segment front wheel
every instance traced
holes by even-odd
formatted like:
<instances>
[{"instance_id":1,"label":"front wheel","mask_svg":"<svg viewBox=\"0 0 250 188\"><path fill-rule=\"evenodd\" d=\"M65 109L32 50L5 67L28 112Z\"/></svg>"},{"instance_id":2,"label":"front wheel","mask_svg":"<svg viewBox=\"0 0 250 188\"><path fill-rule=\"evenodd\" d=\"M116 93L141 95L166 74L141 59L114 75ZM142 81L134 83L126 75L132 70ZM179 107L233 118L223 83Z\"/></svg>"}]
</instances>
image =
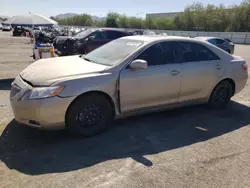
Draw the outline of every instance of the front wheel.
<instances>
[{"instance_id":1,"label":"front wheel","mask_svg":"<svg viewBox=\"0 0 250 188\"><path fill-rule=\"evenodd\" d=\"M233 89L232 84L228 81L224 80L218 84L217 85L212 92L211 97L210 95L209 101L208 103L210 107L214 109L218 109L225 108L229 102L233 94Z\"/></svg>"},{"instance_id":2,"label":"front wheel","mask_svg":"<svg viewBox=\"0 0 250 188\"><path fill-rule=\"evenodd\" d=\"M113 118L113 113L112 106L110 103L104 96L96 94L88 94L88 95L80 97L80 98L73 102L73 103L69 108L68 112L66 116L66 121L67 129L72 133L85 136L92 136L97 134L103 131L108 127L110 123Z\"/></svg>"}]
</instances>

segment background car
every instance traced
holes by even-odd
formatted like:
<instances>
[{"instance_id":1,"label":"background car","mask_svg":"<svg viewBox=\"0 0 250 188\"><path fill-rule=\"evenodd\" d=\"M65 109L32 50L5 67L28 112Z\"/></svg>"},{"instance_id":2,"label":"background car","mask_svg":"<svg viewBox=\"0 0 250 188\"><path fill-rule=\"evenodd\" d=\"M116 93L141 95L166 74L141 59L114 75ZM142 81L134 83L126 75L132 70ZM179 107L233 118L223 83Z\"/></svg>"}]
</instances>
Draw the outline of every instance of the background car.
<instances>
[{"instance_id":1,"label":"background car","mask_svg":"<svg viewBox=\"0 0 250 188\"><path fill-rule=\"evenodd\" d=\"M0 30L2 30L2 24L0 22Z\"/></svg>"},{"instance_id":2,"label":"background car","mask_svg":"<svg viewBox=\"0 0 250 188\"><path fill-rule=\"evenodd\" d=\"M17 26L13 28L13 36L20 36L24 35L24 28L21 27L21 26Z\"/></svg>"},{"instance_id":3,"label":"background car","mask_svg":"<svg viewBox=\"0 0 250 188\"><path fill-rule=\"evenodd\" d=\"M194 38L205 40L210 43L226 51L231 54L235 53L234 52L234 50L235 46L234 43L227 38L225 39L220 38L216 37L196 37Z\"/></svg>"},{"instance_id":4,"label":"background car","mask_svg":"<svg viewBox=\"0 0 250 188\"><path fill-rule=\"evenodd\" d=\"M83 56L71 56L45 59L37 61L29 66L17 76L12 85L10 96L12 108L17 121L32 127L43 129L62 129L66 128L73 133L89 136L99 133L110 125L110 121L116 118L152 111L195 104L207 103L212 108L217 109L226 107L231 98L245 87L248 79L247 62L238 56L233 56L222 50L201 40L179 37L157 36L130 36L114 40Z\"/></svg>"},{"instance_id":5,"label":"background car","mask_svg":"<svg viewBox=\"0 0 250 188\"><path fill-rule=\"evenodd\" d=\"M12 29L11 25L2 25L2 31L11 31Z\"/></svg>"},{"instance_id":6,"label":"background car","mask_svg":"<svg viewBox=\"0 0 250 188\"><path fill-rule=\"evenodd\" d=\"M97 29L87 29L78 33L72 37L68 36L60 36L55 39L53 44L55 48L55 52L59 55L63 56L67 55L80 54L85 54L109 42L115 39L126 36L132 35L131 33L123 30L117 29L101 29L95 28Z\"/></svg>"}]
</instances>

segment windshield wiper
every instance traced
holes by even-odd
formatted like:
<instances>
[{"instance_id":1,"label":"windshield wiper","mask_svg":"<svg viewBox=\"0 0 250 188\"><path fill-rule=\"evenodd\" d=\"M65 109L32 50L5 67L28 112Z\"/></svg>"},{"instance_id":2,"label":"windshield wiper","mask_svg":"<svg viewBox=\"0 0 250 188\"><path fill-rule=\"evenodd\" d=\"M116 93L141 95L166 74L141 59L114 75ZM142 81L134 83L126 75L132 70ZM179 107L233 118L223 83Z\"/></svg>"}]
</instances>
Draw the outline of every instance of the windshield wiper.
<instances>
[{"instance_id":1,"label":"windshield wiper","mask_svg":"<svg viewBox=\"0 0 250 188\"><path fill-rule=\"evenodd\" d=\"M83 59L87 61L92 62L90 59L84 57Z\"/></svg>"}]
</instances>

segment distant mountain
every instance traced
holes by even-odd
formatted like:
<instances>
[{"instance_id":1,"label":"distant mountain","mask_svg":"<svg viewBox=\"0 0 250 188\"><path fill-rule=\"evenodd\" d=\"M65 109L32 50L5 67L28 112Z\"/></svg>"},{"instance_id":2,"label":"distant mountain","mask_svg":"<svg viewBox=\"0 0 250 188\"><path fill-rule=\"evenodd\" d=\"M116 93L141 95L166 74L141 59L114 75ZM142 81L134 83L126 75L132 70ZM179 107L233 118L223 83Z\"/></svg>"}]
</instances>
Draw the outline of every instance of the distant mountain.
<instances>
[{"instance_id":1,"label":"distant mountain","mask_svg":"<svg viewBox=\"0 0 250 188\"><path fill-rule=\"evenodd\" d=\"M5 19L9 19L10 17L2 15L0 15L0 17Z\"/></svg>"},{"instance_id":2,"label":"distant mountain","mask_svg":"<svg viewBox=\"0 0 250 188\"><path fill-rule=\"evenodd\" d=\"M0 15L0 23L5 21L6 20L10 18L7 16Z\"/></svg>"},{"instance_id":3,"label":"distant mountain","mask_svg":"<svg viewBox=\"0 0 250 188\"><path fill-rule=\"evenodd\" d=\"M95 16L91 16L92 18L92 20L97 21L102 21L106 19L106 17L101 17Z\"/></svg>"},{"instance_id":4,"label":"distant mountain","mask_svg":"<svg viewBox=\"0 0 250 188\"><path fill-rule=\"evenodd\" d=\"M72 17L79 15L75 13L66 13L64 14L60 14L56 16L55 17L55 18L60 19L62 19Z\"/></svg>"},{"instance_id":5,"label":"distant mountain","mask_svg":"<svg viewBox=\"0 0 250 188\"><path fill-rule=\"evenodd\" d=\"M81 14L73 13L66 13L64 14L60 14L56 16L55 17L55 18L60 19L68 18L76 16ZM100 21L105 20L105 17L91 16L92 18L92 20L96 21Z\"/></svg>"}]
</instances>

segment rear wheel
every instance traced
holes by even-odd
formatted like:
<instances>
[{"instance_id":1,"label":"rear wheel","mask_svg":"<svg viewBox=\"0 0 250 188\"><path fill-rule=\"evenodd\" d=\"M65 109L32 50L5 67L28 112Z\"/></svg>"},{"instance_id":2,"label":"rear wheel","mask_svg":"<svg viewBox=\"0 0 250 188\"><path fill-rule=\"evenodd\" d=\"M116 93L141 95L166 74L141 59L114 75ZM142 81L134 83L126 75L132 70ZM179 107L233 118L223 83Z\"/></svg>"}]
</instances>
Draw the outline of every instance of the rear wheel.
<instances>
[{"instance_id":1,"label":"rear wheel","mask_svg":"<svg viewBox=\"0 0 250 188\"><path fill-rule=\"evenodd\" d=\"M110 103L104 96L97 94L88 94L90 95L83 96L75 101L73 103L70 107L68 112L66 116L66 122L68 130L72 133L85 136L92 136L97 134L105 130L109 125L113 118L113 112L112 107Z\"/></svg>"},{"instance_id":2,"label":"rear wheel","mask_svg":"<svg viewBox=\"0 0 250 188\"><path fill-rule=\"evenodd\" d=\"M214 89L209 99L209 101L208 103L210 107L214 109L218 109L225 108L229 102L233 94L233 89L232 85L229 81L225 80L221 82L214 88Z\"/></svg>"}]
</instances>

